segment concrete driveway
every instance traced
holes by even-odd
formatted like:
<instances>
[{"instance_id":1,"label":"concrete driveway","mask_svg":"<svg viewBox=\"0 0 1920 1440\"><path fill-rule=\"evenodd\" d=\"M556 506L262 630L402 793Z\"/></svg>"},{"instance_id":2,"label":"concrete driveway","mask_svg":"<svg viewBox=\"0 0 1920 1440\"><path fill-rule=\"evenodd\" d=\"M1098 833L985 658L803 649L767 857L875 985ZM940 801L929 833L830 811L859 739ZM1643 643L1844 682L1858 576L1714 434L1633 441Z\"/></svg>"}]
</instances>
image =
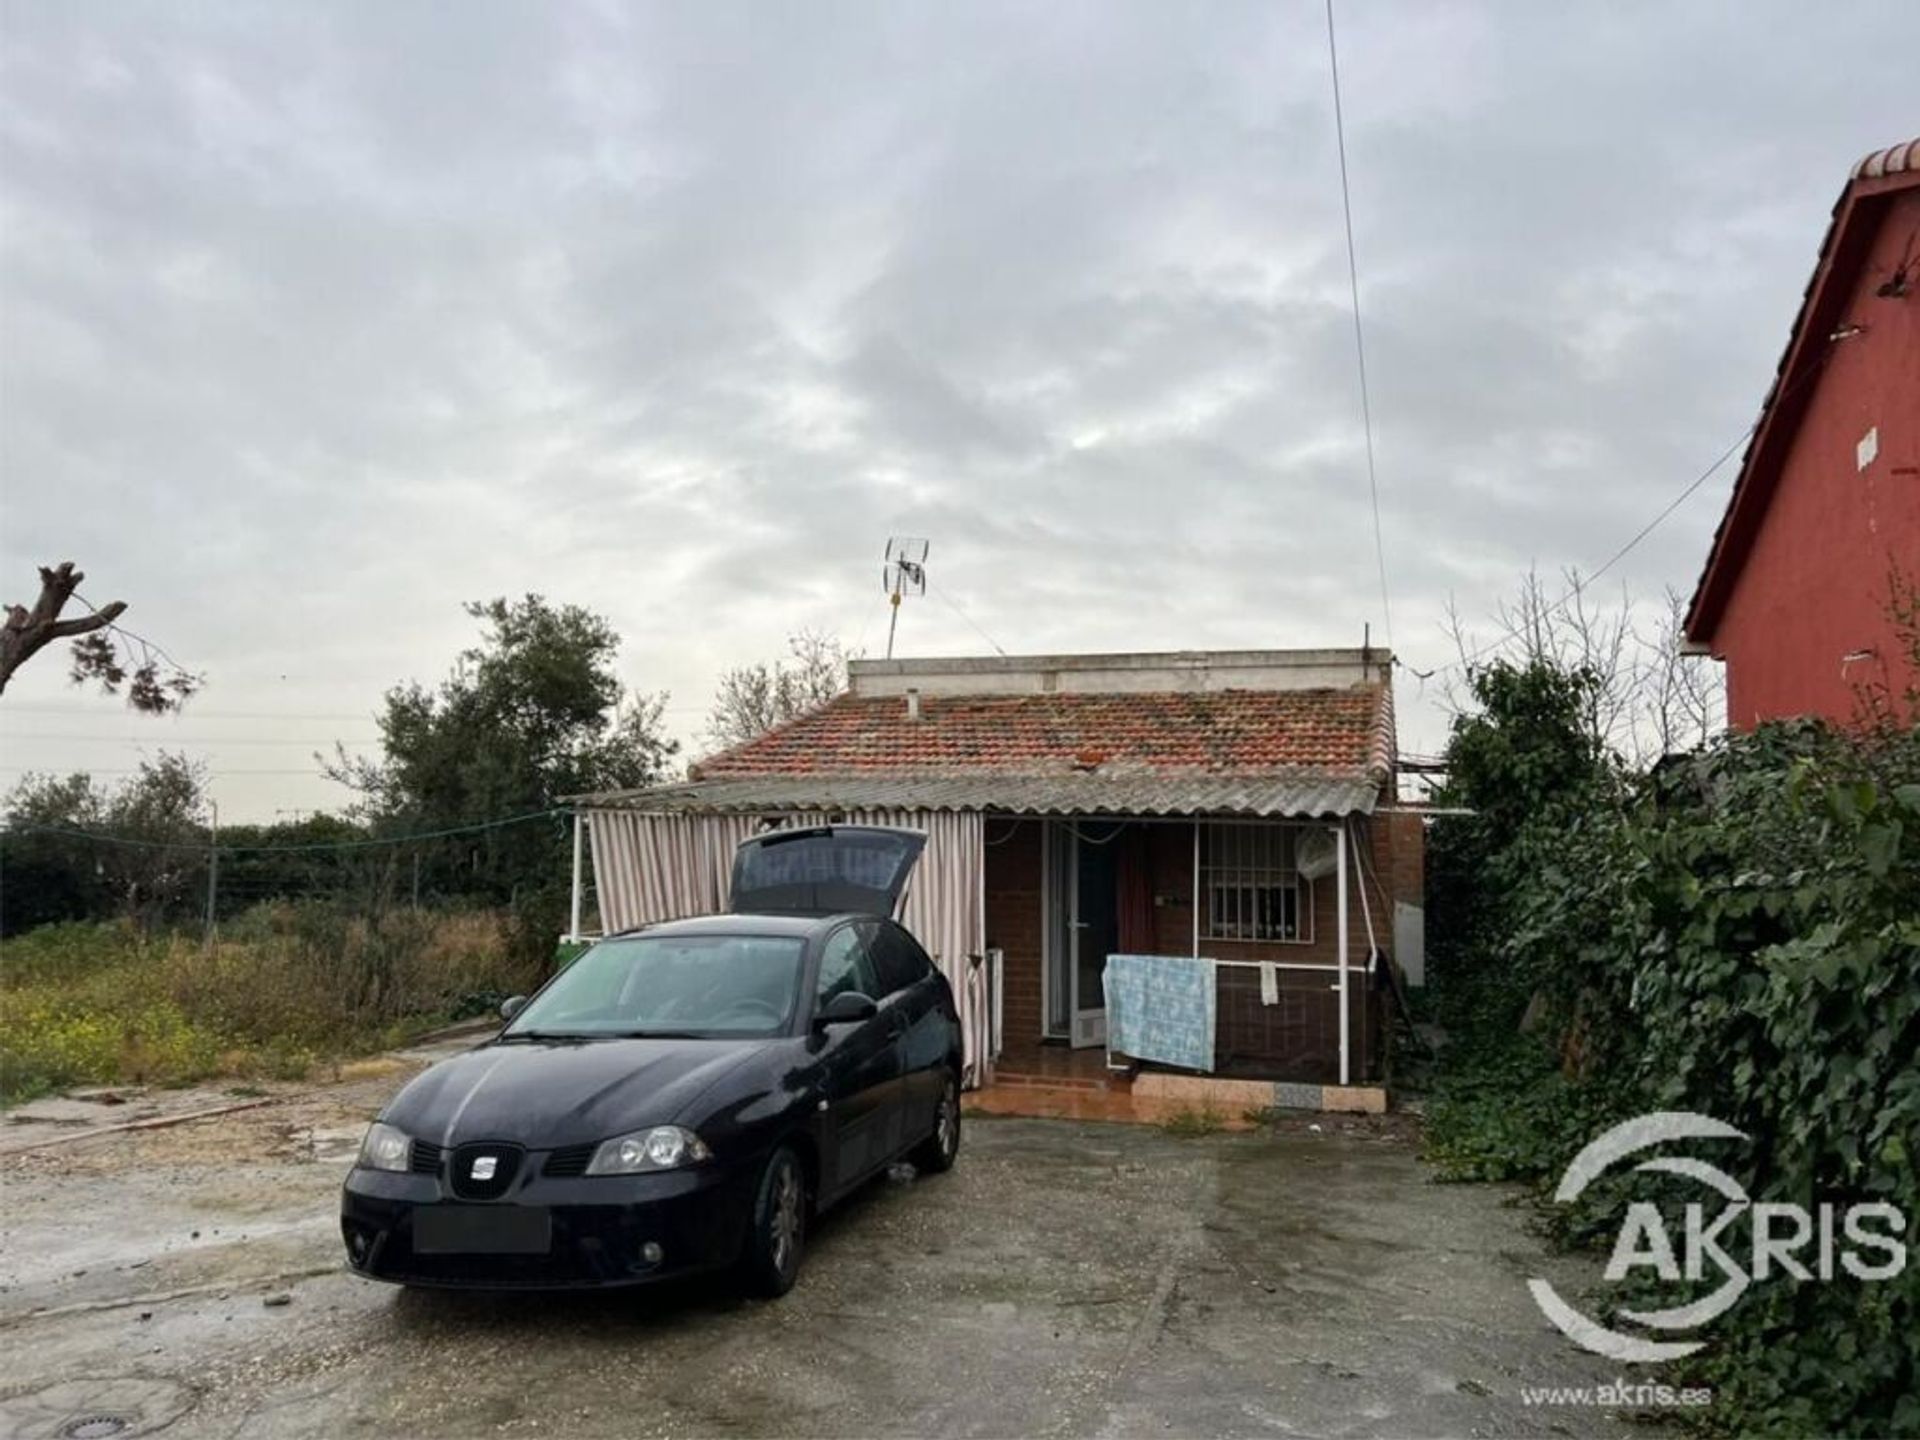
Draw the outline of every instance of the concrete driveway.
<instances>
[{"instance_id":1,"label":"concrete driveway","mask_svg":"<svg viewBox=\"0 0 1920 1440\"><path fill-rule=\"evenodd\" d=\"M1533 1273L1579 1289L1582 1268L1547 1257L1497 1188L1434 1186L1405 1139L1334 1130L1183 1138L1139 1126L970 1118L960 1166L945 1178L884 1180L818 1229L799 1288L780 1303L745 1303L700 1287L582 1298L401 1293L342 1273L332 1205L359 1124L397 1080L386 1074L245 1112L161 1130L127 1132L4 1157L0 1435L49 1436L80 1414L120 1414L132 1433L171 1422L171 1433L213 1437L563 1435L1497 1435L1621 1433L1626 1419L1600 1409L1526 1407L1521 1386L1603 1383L1615 1376L1548 1328L1524 1288Z\"/></svg>"}]
</instances>

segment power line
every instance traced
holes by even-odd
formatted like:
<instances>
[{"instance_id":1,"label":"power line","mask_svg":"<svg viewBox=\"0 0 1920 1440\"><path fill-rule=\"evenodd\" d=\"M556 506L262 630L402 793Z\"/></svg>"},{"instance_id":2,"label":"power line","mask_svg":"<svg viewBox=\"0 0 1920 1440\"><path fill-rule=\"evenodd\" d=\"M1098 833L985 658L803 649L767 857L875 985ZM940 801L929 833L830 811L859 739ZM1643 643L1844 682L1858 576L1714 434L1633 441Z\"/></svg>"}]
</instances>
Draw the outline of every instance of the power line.
<instances>
[{"instance_id":1,"label":"power line","mask_svg":"<svg viewBox=\"0 0 1920 1440\"><path fill-rule=\"evenodd\" d=\"M1591 574L1572 583L1562 595L1547 606L1542 616L1563 610L1630 553L1754 438L1768 413L1806 385L1823 370L1834 341L1789 384L1775 386L1750 424L1698 474L1653 518ZM1519 635L1525 622L1508 627L1492 641L1459 658L1415 674L1424 680L1454 669L1467 667Z\"/></svg>"},{"instance_id":2,"label":"power line","mask_svg":"<svg viewBox=\"0 0 1920 1440\"><path fill-rule=\"evenodd\" d=\"M311 776L315 778L326 778L323 772L309 768L259 768L216 770L205 772L208 778L215 779L242 776ZM129 776L143 773L139 767L100 767L85 766L72 768L89 775ZM52 774L52 768L45 766L0 765L0 773L31 774Z\"/></svg>"},{"instance_id":3,"label":"power line","mask_svg":"<svg viewBox=\"0 0 1920 1440\"><path fill-rule=\"evenodd\" d=\"M275 712L209 711L196 706L182 713L183 718L218 721L290 721L294 720L355 721L370 725L381 724L380 717L367 712ZM124 708L104 701L101 705L71 705L54 702L6 701L0 721L18 711L119 720L124 718ZM663 714L704 713L706 707L695 705L662 707Z\"/></svg>"},{"instance_id":4,"label":"power line","mask_svg":"<svg viewBox=\"0 0 1920 1440\"><path fill-rule=\"evenodd\" d=\"M207 711L196 706L191 712L191 718L198 720L237 720L260 721L303 720L358 721L368 724L379 724L378 717L366 712L241 712ZM124 718L123 707L104 703L98 706L60 704L56 702L6 701L5 713L9 715L16 711L120 719Z\"/></svg>"},{"instance_id":5,"label":"power line","mask_svg":"<svg viewBox=\"0 0 1920 1440\"><path fill-rule=\"evenodd\" d=\"M1374 540L1383 612L1383 627L1389 651L1393 644L1391 610L1376 471L1374 441L1357 272L1357 266L1335 32L1333 0L1326 0L1326 21L1346 247L1348 259L1353 322Z\"/></svg>"},{"instance_id":6,"label":"power line","mask_svg":"<svg viewBox=\"0 0 1920 1440\"><path fill-rule=\"evenodd\" d=\"M971 628L1002 658L1006 658L1007 653L991 635L975 621L945 592L929 582L929 587L938 598L951 609Z\"/></svg>"},{"instance_id":7,"label":"power line","mask_svg":"<svg viewBox=\"0 0 1920 1440\"><path fill-rule=\"evenodd\" d=\"M1757 430L1760 422L1757 416L1755 421L1698 476L1691 482L1661 511L1589 576L1585 583L1589 584L1601 578L1687 500L1736 453L1747 444Z\"/></svg>"},{"instance_id":8,"label":"power line","mask_svg":"<svg viewBox=\"0 0 1920 1440\"><path fill-rule=\"evenodd\" d=\"M289 739L248 736L223 737L202 735L153 737L149 736L87 735L53 732L0 732L0 742L11 743L18 741L48 741L66 743L104 743L142 746L147 745L201 744L213 746L245 745L284 746L330 745L367 746L380 744L377 739L343 740L331 736L318 739Z\"/></svg>"},{"instance_id":9,"label":"power line","mask_svg":"<svg viewBox=\"0 0 1920 1440\"><path fill-rule=\"evenodd\" d=\"M151 841L68 827L16 822L6 827L10 830L47 834L133 848L192 851L199 854L215 848L223 855L312 853L390 847L485 832L571 813L563 808L551 808L488 821L401 836L306 844L258 846L210 846L194 841Z\"/></svg>"}]
</instances>

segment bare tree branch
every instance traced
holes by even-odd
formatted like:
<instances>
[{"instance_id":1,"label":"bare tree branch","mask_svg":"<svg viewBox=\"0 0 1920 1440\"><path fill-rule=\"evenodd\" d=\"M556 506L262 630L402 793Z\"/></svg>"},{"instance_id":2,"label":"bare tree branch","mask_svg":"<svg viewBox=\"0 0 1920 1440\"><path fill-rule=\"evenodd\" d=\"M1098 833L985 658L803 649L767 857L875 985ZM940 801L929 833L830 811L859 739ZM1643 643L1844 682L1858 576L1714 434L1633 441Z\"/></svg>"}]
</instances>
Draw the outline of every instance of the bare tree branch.
<instances>
[{"instance_id":1,"label":"bare tree branch","mask_svg":"<svg viewBox=\"0 0 1920 1440\"><path fill-rule=\"evenodd\" d=\"M0 628L0 694L17 670L48 644L61 640L74 640L70 677L76 684L95 679L109 693L117 693L124 682L130 707L144 712L159 713L176 709L200 687L201 679L167 660L171 673L161 674L162 651L115 624L128 607L118 600L95 609L77 591L86 576L67 561L52 567L39 567L41 590L32 608L12 603ZM92 613L74 618L60 618L69 603L76 599Z\"/></svg>"},{"instance_id":2,"label":"bare tree branch","mask_svg":"<svg viewBox=\"0 0 1920 1440\"><path fill-rule=\"evenodd\" d=\"M790 661L765 662L731 669L722 676L708 720L707 738L718 749L738 745L827 702L846 687L846 662L852 657L839 640L805 628L789 638Z\"/></svg>"},{"instance_id":3,"label":"bare tree branch","mask_svg":"<svg viewBox=\"0 0 1920 1440\"><path fill-rule=\"evenodd\" d=\"M0 693L17 669L41 649L56 640L77 637L109 627L127 607L118 600L85 617L63 621L59 617L85 576L69 561L54 567L39 567L41 590L31 610L18 604L9 605L6 621L0 629Z\"/></svg>"},{"instance_id":4,"label":"bare tree branch","mask_svg":"<svg viewBox=\"0 0 1920 1440\"><path fill-rule=\"evenodd\" d=\"M1725 706L1720 671L1708 660L1683 652L1685 599L1669 589L1661 612L1647 631L1635 625L1641 609L1623 586L1616 604L1599 602L1579 572L1566 572L1562 596L1549 595L1537 572L1528 571L1514 596L1497 605L1493 618L1503 637L1492 646L1476 646L1457 607L1449 602L1443 627L1458 654L1458 673L1468 677L1476 667L1502 662L1520 666L1541 663L1566 671L1585 671L1592 679L1585 693L1584 724L1595 743L1637 765L1646 766L1664 755L1696 748L1718 732ZM1444 683L1448 708L1459 715L1471 706L1451 677Z\"/></svg>"}]
</instances>

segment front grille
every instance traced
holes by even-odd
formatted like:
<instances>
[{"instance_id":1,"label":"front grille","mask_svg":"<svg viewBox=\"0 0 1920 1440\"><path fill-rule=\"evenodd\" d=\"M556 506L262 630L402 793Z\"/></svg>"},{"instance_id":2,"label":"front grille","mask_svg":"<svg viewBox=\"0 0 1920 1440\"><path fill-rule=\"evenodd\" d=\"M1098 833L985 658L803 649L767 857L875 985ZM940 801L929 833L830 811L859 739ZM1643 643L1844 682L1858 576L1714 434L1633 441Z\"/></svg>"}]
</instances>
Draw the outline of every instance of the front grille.
<instances>
[{"instance_id":1,"label":"front grille","mask_svg":"<svg viewBox=\"0 0 1920 1440\"><path fill-rule=\"evenodd\" d=\"M444 1152L441 1147L425 1140L415 1139L412 1143L410 1162L411 1172L426 1174L436 1174L440 1171Z\"/></svg>"},{"instance_id":2,"label":"front grille","mask_svg":"<svg viewBox=\"0 0 1920 1440\"><path fill-rule=\"evenodd\" d=\"M460 1146L454 1151L451 1169L451 1184L454 1195L464 1199L487 1200L496 1199L507 1193L519 1170L524 1154L518 1146L482 1143ZM484 1179L475 1177L476 1161L493 1160L492 1174Z\"/></svg>"},{"instance_id":3,"label":"front grille","mask_svg":"<svg viewBox=\"0 0 1920 1440\"><path fill-rule=\"evenodd\" d=\"M550 1177L576 1177L584 1175L597 1147L593 1143L559 1148L550 1153L544 1165L544 1174Z\"/></svg>"}]
</instances>

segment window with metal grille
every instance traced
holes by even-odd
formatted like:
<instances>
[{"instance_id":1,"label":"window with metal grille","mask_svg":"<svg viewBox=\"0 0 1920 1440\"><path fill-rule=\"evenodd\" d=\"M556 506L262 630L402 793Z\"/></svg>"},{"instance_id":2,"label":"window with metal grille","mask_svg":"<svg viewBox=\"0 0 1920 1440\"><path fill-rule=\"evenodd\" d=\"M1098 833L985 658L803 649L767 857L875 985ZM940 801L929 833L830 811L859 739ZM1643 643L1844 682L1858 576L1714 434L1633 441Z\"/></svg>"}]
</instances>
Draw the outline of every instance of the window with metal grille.
<instances>
[{"instance_id":1,"label":"window with metal grille","mask_svg":"<svg viewBox=\"0 0 1920 1440\"><path fill-rule=\"evenodd\" d=\"M1199 874L1202 938L1217 940L1259 942L1306 942L1311 940L1311 908L1308 902L1309 885L1297 872L1295 828L1263 824L1207 824L1201 830Z\"/></svg>"}]
</instances>

